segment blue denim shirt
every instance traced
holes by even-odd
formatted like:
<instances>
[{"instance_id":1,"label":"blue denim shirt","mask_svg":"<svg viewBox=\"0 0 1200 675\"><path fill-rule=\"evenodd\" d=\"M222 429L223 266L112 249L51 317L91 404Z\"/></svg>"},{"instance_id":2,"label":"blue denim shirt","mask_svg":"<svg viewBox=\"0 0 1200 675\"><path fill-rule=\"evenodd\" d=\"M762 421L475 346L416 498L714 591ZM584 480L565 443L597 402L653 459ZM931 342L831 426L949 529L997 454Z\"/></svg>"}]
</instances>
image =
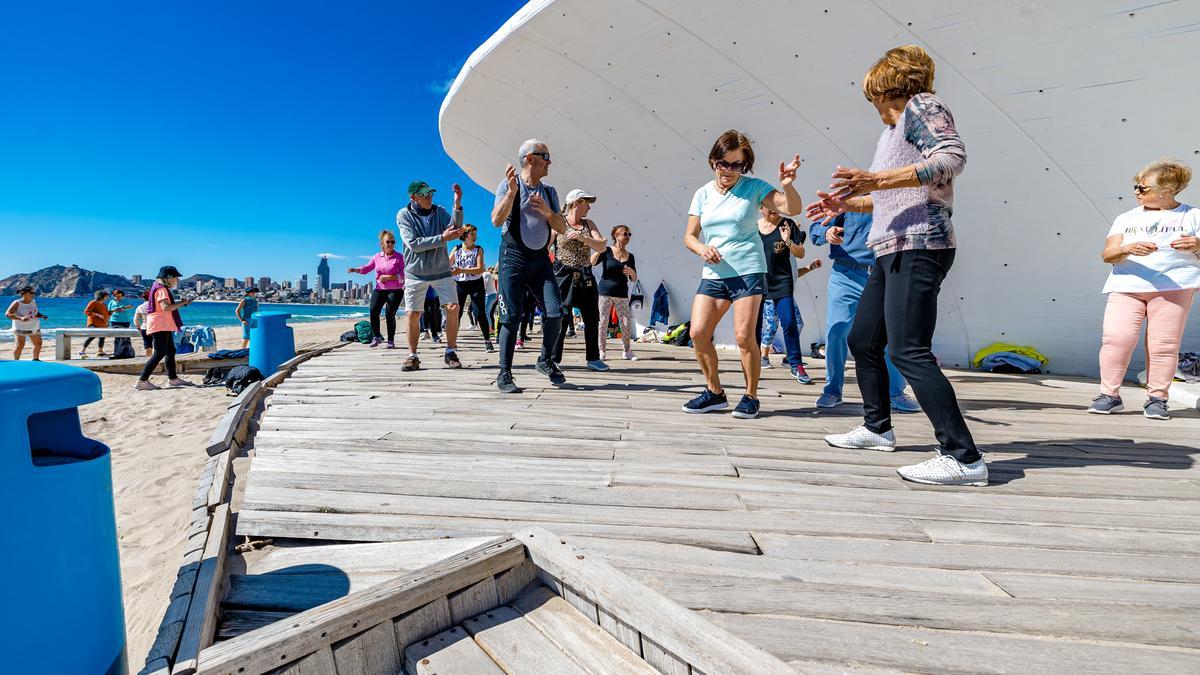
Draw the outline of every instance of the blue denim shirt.
<instances>
[{"instance_id":1,"label":"blue denim shirt","mask_svg":"<svg viewBox=\"0 0 1200 675\"><path fill-rule=\"evenodd\" d=\"M872 224L872 217L871 213L846 212L825 223L814 223L810 226L809 233L811 241L815 246L829 244L831 260L848 259L860 264L873 265L875 261L875 254L867 245L867 240ZM828 229L835 226L844 228L844 239L842 244L830 244L825 236Z\"/></svg>"}]
</instances>

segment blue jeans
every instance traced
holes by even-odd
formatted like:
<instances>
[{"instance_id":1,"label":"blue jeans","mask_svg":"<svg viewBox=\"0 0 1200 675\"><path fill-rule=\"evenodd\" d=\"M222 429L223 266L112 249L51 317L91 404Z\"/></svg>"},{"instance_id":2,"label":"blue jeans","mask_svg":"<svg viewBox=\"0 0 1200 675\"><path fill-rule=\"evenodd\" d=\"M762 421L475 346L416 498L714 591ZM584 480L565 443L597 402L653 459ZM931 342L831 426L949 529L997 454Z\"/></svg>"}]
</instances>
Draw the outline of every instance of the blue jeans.
<instances>
[{"instance_id":1,"label":"blue jeans","mask_svg":"<svg viewBox=\"0 0 1200 675\"><path fill-rule=\"evenodd\" d=\"M773 300L764 300L760 313L756 330L760 346L768 346L773 342L777 330L782 327L786 355L784 363L790 367L803 366L802 351L800 336L804 323L792 296L787 296Z\"/></svg>"},{"instance_id":2,"label":"blue jeans","mask_svg":"<svg viewBox=\"0 0 1200 675\"><path fill-rule=\"evenodd\" d=\"M828 284L826 355L826 383L824 393L842 397L845 367L848 356L848 336L869 275L866 271L835 264L831 268ZM907 382L893 364L890 357L884 355L888 374L890 395L894 397L905 390Z\"/></svg>"}]
</instances>

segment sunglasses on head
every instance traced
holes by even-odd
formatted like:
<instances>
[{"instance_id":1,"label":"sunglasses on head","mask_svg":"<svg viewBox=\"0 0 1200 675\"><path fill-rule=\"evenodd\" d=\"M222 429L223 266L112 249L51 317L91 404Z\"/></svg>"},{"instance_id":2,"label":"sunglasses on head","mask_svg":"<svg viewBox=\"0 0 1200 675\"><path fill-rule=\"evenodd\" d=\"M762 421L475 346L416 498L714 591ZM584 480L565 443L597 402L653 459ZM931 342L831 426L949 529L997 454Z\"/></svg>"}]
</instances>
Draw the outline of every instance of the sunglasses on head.
<instances>
[{"instance_id":1,"label":"sunglasses on head","mask_svg":"<svg viewBox=\"0 0 1200 675\"><path fill-rule=\"evenodd\" d=\"M730 171L740 173L744 172L746 167L746 163L742 161L736 161L731 163L723 160L716 160L713 164L715 168L724 171Z\"/></svg>"},{"instance_id":2,"label":"sunglasses on head","mask_svg":"<svg viewBox=\"0 0 1200 675\"><path fill-rule=\"evenodd\" d=\"M1152 189L1150 186L1140 185L1134 185L1133 188L1134 192L1138 194L1144 194L1149 193Z\"/></svg>"},{"instance_id":3,"label":"sunglasses on head","mask_svg":"<svg viewBox=\"0 0 1200 675\"><path fill-rule=\"evenodd\" d=\"M550 153L546 152L532 152L527 154L530 156L536 156L541 158L547 163L551 162L551 158Z\"/></svg>"}]
</instances>

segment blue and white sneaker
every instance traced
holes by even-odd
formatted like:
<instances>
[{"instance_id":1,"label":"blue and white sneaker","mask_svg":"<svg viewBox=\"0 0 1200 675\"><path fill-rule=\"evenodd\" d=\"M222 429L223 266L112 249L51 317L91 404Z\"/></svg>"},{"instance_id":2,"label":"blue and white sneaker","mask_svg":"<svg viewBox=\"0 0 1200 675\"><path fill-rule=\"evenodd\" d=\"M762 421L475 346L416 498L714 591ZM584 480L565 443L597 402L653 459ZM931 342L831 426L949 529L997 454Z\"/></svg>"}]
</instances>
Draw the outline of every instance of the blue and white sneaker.
<instances>
[{"instance_id":1,"label":"blue and white sneaker","mask_svg":"<svg viewBox=\"0 0 1200 675\"><path fill-rule=\"evenodd\" d=\"M808 385L813 383L811 376L806 371L803 365L799 365L791 367L790 373L796 380L800 384Z\"/></svg>"},{"instance_id":2,"label":"blue and white sneaker","mask_svg":"<svg viewBox=\"0 0 1200 675\"><path fill-rule=\"evenodd\" d=\"M744 395L732 414L732 417L740 419L754 419L759 415L760 403L757 398L753 398L747 395Z\"/></svg>"},{"instance_id":3,"label":"blue and white sneaker","mask_svg":"<svg viewBox=\"0 0 1200 675\"><path fill-rule=\"evenodd\" d=\"M728 408L728 401L725 393L716 394L705 388L702 393L682 406L682 409L685 413L696 414L704 413L716 410L722 410Z\"/></svg>"},{"instance_id":4,"label":"blue and white sneaker","mask_svg":"<svg viewBox=\"0 0 1200 675\"><path fill-rule=\"evenodd\" d=\"M843 401L841 397L824 391L817 399L815 405L819 408L834 408L842 405Z\"/></svg>"},{"instance_id":5,"label":"blue and white sneaker","mask_svg":"<svg viewBox=\"0 0 1200 675\"><path fill-rule=\"evenodd\" d=\"M915 413L921 411L920 404L911 396L904 392L890 398L891 410L901 413Z\"/></svg>"}]
</instances>

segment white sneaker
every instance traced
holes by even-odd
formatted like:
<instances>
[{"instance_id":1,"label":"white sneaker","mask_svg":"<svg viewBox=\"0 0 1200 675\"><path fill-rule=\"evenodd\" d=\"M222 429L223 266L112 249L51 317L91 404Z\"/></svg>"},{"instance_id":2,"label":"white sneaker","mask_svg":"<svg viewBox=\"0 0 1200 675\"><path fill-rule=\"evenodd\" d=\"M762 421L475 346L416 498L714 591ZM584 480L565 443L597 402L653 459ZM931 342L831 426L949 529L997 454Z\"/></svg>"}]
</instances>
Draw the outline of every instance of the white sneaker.
<instances>
[{"instance_id":1,"label":"white sneaker","mask_svg":"<svg viewBox=\"0 0 1200 675\"><path fill-rule=\"evenodd\" d=\"M606 349L602 348L599 351L599 360L603 361L607 361L607 353Z\"/></svg>"},{"instance_id":2,"label":"white sneaker","mask_svg":"<svg viewBox=\"0 0 1200 675\"><path fill-rule=\"evenodd\" d=\"M146 391L157 390L161 388L157 386L148 381L143 381L139 380L135 385L134 389L141 391Z\"/></svg>"},{"instance_id":3,"label":"white sneaker","mask_svg":"<svg viewBox=\"0 0 1200 675\"><path fill-rule=\"evenodd\" d=\"M896 443L893 430L889 430L882 434L878 434L869 430L863 424L844 434L829 435L824 437L825 442L834 447L853 449L870 449L888 452L894 451Z\"/></svg>"},{"instance_id":4,"label":"white sneaker","mask_svg":"<svg viewBox=\"0 0 1200 675\"><path fill-rule=\"evenodd\" d=\"M639 360L639 357L635 355L632 350L625 350L623 355L623 359L633 361Z\"/></svg>"},{"instance_id":5,"label":"white sneaker","mask_svg":"<svg viewBox=\"0 0 1200 675\"><path fill-rule=\"evenodd\" d=\"M898 468L897 472L903 479L922 484L941 485L986 486L988 482L988 469L982 458L972 464L963 464L951 455L939 455L918 464Z\"/></svg>"}]
</instances>

